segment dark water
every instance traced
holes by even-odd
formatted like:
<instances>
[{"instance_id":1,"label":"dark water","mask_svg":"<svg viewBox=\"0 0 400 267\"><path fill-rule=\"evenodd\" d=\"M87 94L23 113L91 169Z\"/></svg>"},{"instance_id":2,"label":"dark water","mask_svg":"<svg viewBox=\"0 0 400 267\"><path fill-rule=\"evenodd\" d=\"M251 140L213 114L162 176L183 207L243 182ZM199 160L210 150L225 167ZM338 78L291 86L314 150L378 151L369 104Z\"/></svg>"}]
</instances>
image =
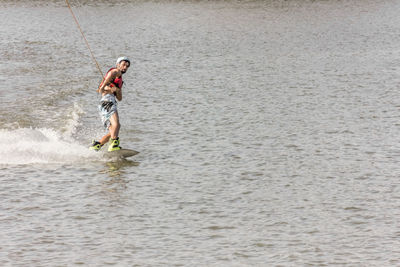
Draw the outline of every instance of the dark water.
<instances>
[{"instance_id":1,"label":"dark water","mask_svg":"<svg viewBox=\"0 0 400 267\"><path fill-rule=\"evenodd\" d=\"M400 262L399 134L398 110L400 106L398 94L400 54L400 4L396 1L198 1L176 2L175 1L70 1L103 72L113 65L118 56L128 55L133 63L125 77L124 98L119 107L122 126L121 146L142 152L126 161L111 161L86 148L91 140L104 134L97 112L96 86L101 78L64 1L0 1L1 28L0 33L0 265L7 266L398 266Z\"/></svg>"}]
</instances>

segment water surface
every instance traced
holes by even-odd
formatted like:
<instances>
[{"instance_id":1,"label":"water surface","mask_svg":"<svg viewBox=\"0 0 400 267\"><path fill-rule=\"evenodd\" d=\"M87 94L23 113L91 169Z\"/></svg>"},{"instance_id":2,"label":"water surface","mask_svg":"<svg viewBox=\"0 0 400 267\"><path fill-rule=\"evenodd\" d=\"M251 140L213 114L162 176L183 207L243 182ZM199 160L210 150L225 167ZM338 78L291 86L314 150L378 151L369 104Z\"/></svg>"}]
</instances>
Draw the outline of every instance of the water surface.
<instances>
[{"instance_id":1,"label":"water surface","mask_svg":"<svg viewBox=\"0 0 400 267\"><path fill-rule=\"evenodd\" d=\"M0 198L0 265L9 266L321 266L395 266L400 264L399 193L398 94L400 53L400 5L395 1L220 1L152 1L70 1L103 72L113 65L118 56L128 55L133 63L125 77L124 98L119 107L122 126L121 146L142 152L127 161L107 161L102 155L86 149L91 140L104 134L98 117L96 88L101 78L64 1L1 1L0 56Z\"/></svg>"}]
</instances>

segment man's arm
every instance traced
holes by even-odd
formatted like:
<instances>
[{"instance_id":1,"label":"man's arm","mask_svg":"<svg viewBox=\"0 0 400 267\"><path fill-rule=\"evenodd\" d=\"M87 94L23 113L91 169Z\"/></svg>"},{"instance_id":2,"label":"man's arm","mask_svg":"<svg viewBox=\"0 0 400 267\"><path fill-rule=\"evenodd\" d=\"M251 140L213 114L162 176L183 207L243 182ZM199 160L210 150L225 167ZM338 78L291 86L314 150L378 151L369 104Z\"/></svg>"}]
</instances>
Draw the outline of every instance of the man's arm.
<instances>
[{"instance_id":1,"label":"man's arm","mask_svg":"<svg viewBox=\"0 0 400 267\"><path fill-rule=\"evenodd\" d=\"M122 100L122 92L121 88L120 88L116 86L115 86L111 88L113 90L111 90L115 95L117 100L120 101Z\"/></svg>"},{"instance_id":2,"label":"man's arm","mask_svg":"<svg viewBox=\"0 0 400 267\"><path fill-rule=\"evenodd\" d=\"M100 87L98 88L97 92L101 94L102 94L107 91L109 91L109 89L108 87L105 91L105 88L109 86L111 82L115 79L118 73L118 70L113 70L108 73ZM112 93L114 92L112 91L111 91Z\"/></svg>"}]
</instances>

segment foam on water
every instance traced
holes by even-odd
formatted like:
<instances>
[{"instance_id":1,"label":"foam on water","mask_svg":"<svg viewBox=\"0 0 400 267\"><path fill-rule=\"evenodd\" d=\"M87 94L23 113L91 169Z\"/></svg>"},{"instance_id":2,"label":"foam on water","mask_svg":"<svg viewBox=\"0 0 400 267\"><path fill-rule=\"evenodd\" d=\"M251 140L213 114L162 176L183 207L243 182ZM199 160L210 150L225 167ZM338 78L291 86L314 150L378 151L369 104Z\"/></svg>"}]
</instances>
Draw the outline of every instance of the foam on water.
<instances>
[{"instance_id":1,"label":"foam on water","mask_svg":"<svg viewBox=\"0 0 400 267\"><path fill-rule=\"evenodd\" d=\"M30 126L21 126L18 122L5 124L0 131L0 165L38 164L57 163L73 163L89 161L97 161L103 158L102 153L97 153L88 149L88 143L84 144L77 141L82 139L80 137L82 125L81 118L85 113L82 108L78 103L75 102L71 105L63 109L63 113L58 114L54 119L55 123L47 121L41 123L46 125ZM42 115L35 114L36 118ZM86 132L84 135L91 134Z\"/></svg>"},{"instance_id":2,"label":"foam on water","mask_svg":"<svg viewBox=\"0 0 400 267\"><path fill-rule=\"evenodd\" d=\"M63 128L62 129L63 133L62 135L63 139L73 142L73 137L77 132L77 128L81 125L80 120L80 116L84 113L81 107L76 103L74 103L69 116Z\"/></svg>"},{"instance_id":3,"label":"foam on water","mask_svg":"<svg viewBox=\"0 0 400 267\"><path fill-rule=\"evenodd\" d=\"M88 149L87 144L81 144L74 138L77 134L78 128L81 124L80 117L84 112L78 103L74 103L67 111L63 116L63 120L62 127L58 127L54 124L46 123L46 126L39 125L38 127L25 127L14 124L0 130L0 164L4 165L48 163L73 163L77 162L98 160L102 155Z\"/></svg>"},{"instance_id":4,"label":"foam on water","mask_svg":"<svg viewBox=\"0 0 400 267\"><path fill-rule=\"evenodd\" d=\"M52 129L44 128L40 128L36 129L32 128L20 128L13 130L0 130L0 164L24 164L47 163L70 163L96 160L102 156L93 151L91 151L85 146L69 140L65 140L60 133Z\"/></svg>"}]
</instances>

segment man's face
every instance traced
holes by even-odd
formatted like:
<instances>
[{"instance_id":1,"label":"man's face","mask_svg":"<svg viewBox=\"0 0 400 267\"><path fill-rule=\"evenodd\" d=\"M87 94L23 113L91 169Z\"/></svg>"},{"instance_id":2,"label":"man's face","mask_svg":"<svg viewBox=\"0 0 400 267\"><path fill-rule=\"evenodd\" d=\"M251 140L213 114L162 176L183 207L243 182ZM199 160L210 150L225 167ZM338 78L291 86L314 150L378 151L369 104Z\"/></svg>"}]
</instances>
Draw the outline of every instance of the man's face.
<instances>
[{"instance_id":1,"label":"man's face","mask_svg":"<svg viewBox=\"0 0 400 267\"><path fill-rule=\"evenodd\" d=\"M122 73L124 74L128 69L130 65L130 63L126 61L122 61L118 64L117 68L118 66L118 68L121 72Z\"/></svg>"}]
</instances>

